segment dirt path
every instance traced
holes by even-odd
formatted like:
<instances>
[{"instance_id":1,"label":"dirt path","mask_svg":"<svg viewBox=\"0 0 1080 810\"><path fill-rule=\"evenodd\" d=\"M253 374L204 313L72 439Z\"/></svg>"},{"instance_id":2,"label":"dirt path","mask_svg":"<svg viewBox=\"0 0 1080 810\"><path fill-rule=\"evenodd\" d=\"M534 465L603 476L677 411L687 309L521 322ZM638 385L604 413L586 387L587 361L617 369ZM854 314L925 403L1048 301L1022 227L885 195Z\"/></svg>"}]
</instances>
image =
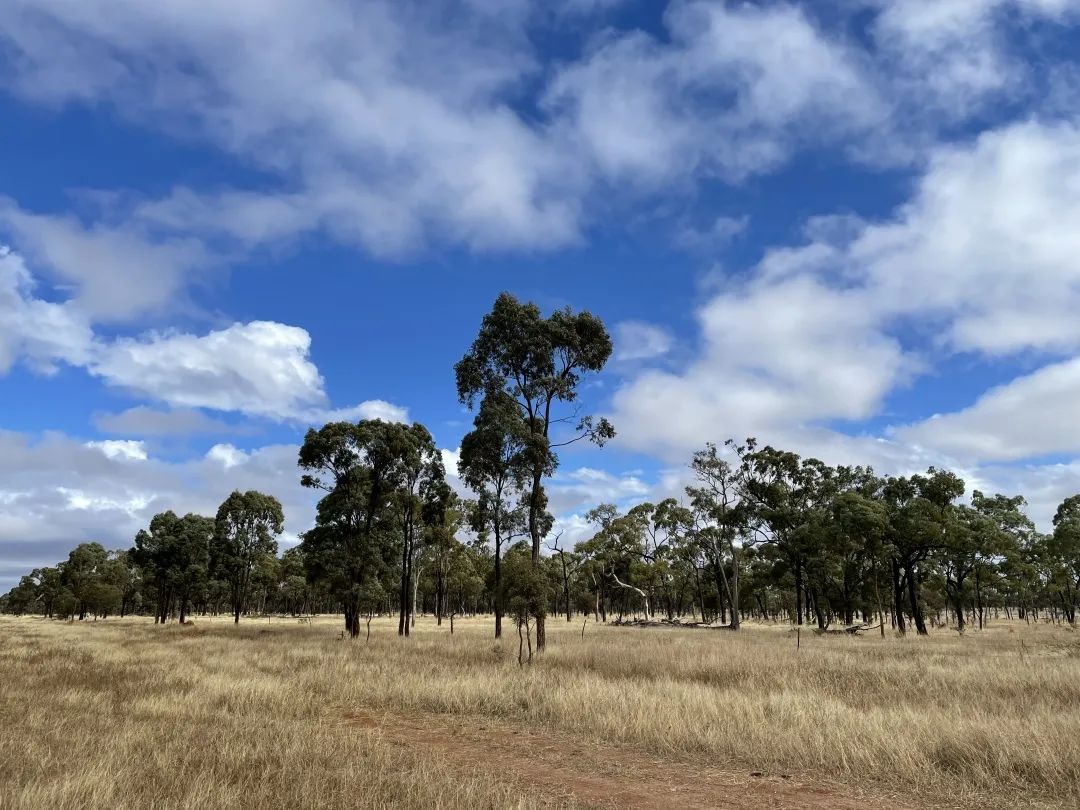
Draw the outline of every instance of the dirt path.
<instances>
[{"instance_id":1,"label":"dirt path","mask_svg":"<svg viewBox=\"0 0 1080 810\"><path fill-rule=\"evenodd\" d=\"M674 808L741 810L862 810L880 808L903 810L912 806L894 797L866 796L846 787L801 781L784 774L725 771L666 760L639 751L543 731L517 729L485 719L450 718L436 715L406 716L357 712L346 715L347 722L376 731L394 744L421 749L467 767L480 766L493 768L517 781L539 789L544 794L600 808L626 808L630 810L667 810Z\"/></svg>"}]
</instances>

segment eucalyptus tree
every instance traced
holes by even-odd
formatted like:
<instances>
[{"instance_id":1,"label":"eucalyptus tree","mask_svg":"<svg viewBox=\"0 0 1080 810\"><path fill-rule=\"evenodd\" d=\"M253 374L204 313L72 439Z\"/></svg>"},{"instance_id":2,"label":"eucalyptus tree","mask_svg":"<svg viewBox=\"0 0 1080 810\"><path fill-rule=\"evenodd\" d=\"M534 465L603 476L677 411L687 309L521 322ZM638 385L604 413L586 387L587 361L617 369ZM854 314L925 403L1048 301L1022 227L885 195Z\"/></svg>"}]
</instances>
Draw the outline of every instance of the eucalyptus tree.
<instances>
[{"instance_id":1,"label":"eucalyptus tree","mask_svg":"<svg viewBox=\"0 0 1080 810\"><path fill-rule=\"evenodd\" d=\"M869 579L873 592L873 602L879 617L879 629L882 637L885 633L885 610L881 592L881 575L885 562L885 538L888 528L888 515L884 503L876 496L879 482L867 480L865 487L845 491L838 494L832 505L832 516L836 530L837 550L844 562L842 586L845 625L853 624L853 611L852 596L856 583L852 580L857 577L863 584ZM868 478L873 474L867 471Z\"/></svg>"},{"instance_id":2,"label":"eucalyptus tree","mask_svg":"<svg viewBox=\"0 0 1080 810\"><path fill-rule=\"evenodd\" d=\"M324 581L343 608L346 628L352 637L358 636L364 589L368 576L377 576L385 563L385 547L391 543L394 513L394 495L402 479L401 462L402 426L380 420L362 420L358 423L336 422L308 431L299 453L299 466L305 471L301 479L302 485L326 492L317 505L315 526L303 535L304 558L310 579Z\"/></svg>"},{"instance_id":3,"label":"eucalyptus tree","mask_svg":"<svg viewBox=\"0 0 1080 810\"><path fill-rule=\"evenodd\" d=\"M284 529L284 515L280 502L272 496L255 491L242 492L234 491L220 506L216 515L213 550L214 564L229 586L234 622L238 623L245 608L253 573L259 558L266 554L275 555L277 551L276 538Z\"/></svg>"},{"instance_id":4,"label":"eucalyptus tree","mask_svg":"<svg viewBox=\"0 0 1080 810\"><path fill-rule=\"evenodd\" d=\"M907 477L890 477L882 483L881 496L889 515L889 526L886 537L891 559L894 612L897 630L906 632L905 607L919 635L926 635L927 631L921 597L923 566L934 553L949 548L950 535L956 531L957 509L955 502L965 491L964 482L953 473L931 467L926 474Z\"/></svg>"},{"instance_id":5,"label":"eucalyptus tree","mask_svg":"<svg viewBox=\"0 0 1080 810\"><path fill-rule=\"evenodd\" d=\"M107 583L116 588L120 595L119 615L123 617L129 609L134 608L139 595L140 583L137 566L134 564L130 550L111 551L103 570L103 578Z\"/></svg>"},{"instance_id":6,"label":"eucalyptus tree","mask_svg":"<svg viewBox=\"0 0 1080 810\"><path fill-rule=\"evenodd\" d=\"M667 617L673 619L681 603L680 594L675 592L675 584L680 566L684 565L686 557L686 547L692 540L694 529L693 513L673 498L668 498L656 504L646 502L633 507L628 514L639 516L642 535L642 561L646 566L646 585L654 611L661 596Z\"/></svg>"},{"instance_id":7,"label":"eucalyptus tree","mask_svg":"<svg viewBox=\"0 0 1080 810\"><path fill-rule=\"evenodd\" d=\"M396 519L401 535L401 562L398 592L399 598L399 635L406 636L410 633L411 597L418 543L422 536L426 509L430 512L432 502L446 497L445 471L441 455L429 431L419 423L406 426L394 423L388 429L399 434L393 445L396 449L398 472L392 497L397 515Z\"/></svg>"},{"instance_id":8,"label":"eucalyptus tree","mask_svg":"<svg viewBox=\"0 0 1080 810\"><path fill-rule=\"evenodd\" d=\"M1071 625L1076 623L1076 604L1080 595L1080 494L1065 499L1058 507L1053 518L1053 532L1047 537L1043 547L1043 554L1048 572L1051 592L1058 598L1062 611Z\"/></svg>"},{"instance_id":9,"label":"eucalyptus tree","mask_svg":"<svg viewBox=\"0 0 1080 810\"><path fill-rule=\"evenodd\" d=\"M982 542L977 545L975 551L975 607L980 629L984 626L986 614L984 595L986 584L996 587L1006 583L1000 565L1006 558L1014 557L1024 548L1029 547L1035 532L1034 524L1023 511L1026 501L1022 496L1007 496L1000 494L986 496L977 490L972 495L972 507L984 517L987 530Z\"/></svg>"},{"instance_id":10,"label":"eucalyptus tree","mask_svg":"<svg viewBox=\"0 0 1080 810\"><path fill-rule=\"evenodd\" d=\"M750 468L750 460L737 468L721 456L715 444L708 443L705 450L695 452L691 465L697 484L686 488L695 521L695 539L713 569L718 594L724 594L731 608L730 629L738 630L741 622L740 609L739 580L742 567L741 553L743 544L754 542L754 516L744 490L746 482L744 475ZM746 445L738 446L729 441L726 445L741 457L754 449L754 441L749 439ZM764 498L764 491L757 492Z\"/></svg>"},{"instance_id":11,"label":"eucalyptus tree","mask_svg":"<svg viewBox=\"0 0 1080 810\"><path fill-rule=\"evenodd\" d=\"M527 524L531 540L531 558L533 567L539 569L542 541L550 527L546 527L547 497L542 481L554 472L558 461L555 449L580 440L591 440L601 445L615 434L608 420L580 414L574 406L583 374L601 371L612 353L612 342L601 320L588 312L573 313L569 308L558 310L545 319L535 304L521 302L509 293L502 293L482 322L479 333L466 355L454 366L459 400L470 407L489 396L508 397L513 403L527 439L524 451L527 471L526 486ZM548 600L542 599L535 617L537 650L545 648L544 609Z\"/></svg>"},{"instance_id":12,"label":"eucalyptus tree","mask_svg":"<svg viewBox=\"0 0 1080 810\"><path fill-rule=\"evenodd\" d=\"M684 537L671 529L677 525L671 514L676 507L675 501L665 501L659 506L649 503L639 504L622 516L612 504L602 504L588 513L585 518L600 528L593 537L578 546L579 559L590 560L598 569L602 580L612 583L619 588L637 594L640 598L647 618L651 618L655 611L655 590L666 585L660 578L668 557L673 551L672 544L676 537Z\"/></svg>"},{"instance_id":13,"label":"eucalyptus tree","mask_svg":"<svg viewBox=\"0 0 1080 810\"><path fill-rule=\"evenodd\" d=\"M173 566L168 575L169 584L177 602L179 622L184 623L194 600L201 597L207 584L211 557L211 548L218 527L215 519L190 513L178 519L173 528L174 557Z\"/></svg>"},{"instance_id":14,"label":"eucalyptus tree","mask_svg":"<svg viewBox=\"0 0 1080 810\"><path fill-rule=\"evenodd\" d=\"M522 490L529 471L527 452L530 438L526 423L520 417L517 404L501 392L493 392L482 399L472 430L462 439L458 467L462 481L478 495L475 505L469 512L471 528L479 535L486 535L489 530L494 546L494 577L493 604L495 619L495 638L501 637L503 612L501 559L503 545L522 535L526 529L526 510L522 503Z\"/></svg>"},{"instance_id":15,"label":"eucalyptus tree","mask_svg":"<svg viewBox=\"0 0 1080 810\"><path fill-rule=\"evenodd\" d=\"M766 553L789 569L793 578L796 621L799 626L804 622L804 610L814 610L819 627L823 628L826 622L821 600L819 552L822 547L823 514L831 500L833 471L817 459L801 459L797 454L767 446L758 450L756 439L751 438L735 449L739 457L739 493L749 512L752 529L765 545Z\"/></svg>"},{"instance_id":16,"label":"eucalyptus tree","mask_svg":"<svg viewBox=\"0 0 1080 810\"><path fill-rule=\"evenodd\" d=\"M986 517L970 506L962 505L957 508L955 518L940 553L946 596L952 602L958 633L963 634L966 628L965 611L967 607L966 586L968 578L975 570L978 564L978 550L987 542L991 527Z\"/></svg>"},{"instance_id":17,"label":"eucalyptus tree","mask_svg":"<svg viewBox=\"0 0 1080 810\"><path fill-rule=\"evenodd\" d=\"M143 579L153 588L156 596L155 623L165 623L175 606L179 608L179 620L183 622L193 598L206 586L210 562L211 548L217 527L214 519L190 513L179 518L172 510L155 515L151 520L148 529L139 531L135 539L135 546L131 554L133 560L141 570Z\"/></svg>"},{"instance_id":18,"label":"eucalyptus tree","mask_svg":"<svg viewBox=\"0 0 1080 810\"><path fill-rule=\"evenodd\" d=\"M106 550L100 543L91 542L78 544L69 554L67 561L60 565L62 582L75 597L77 604L78 619L83 621L90 606L91 595L101 580L108 557Z\"/></svg>"},{"instance_id":19,"label":"eucalyptus tree","mask_svg":"<svg viewBox=\"0 0 1080 810\"><path fill-rule=\"evenodd\" d=\"M454 559L461 545L456 537L464 518L464 509L458 497L444 481L440 486L434 489L424 508L424 538L429 564L429 573L435 589L435 612L437 624L441 626L443 619L446 615L449 578Z\"/></svg>"},{"instance_id":20,"label":"eucalyptus tree","mask_svg":"<svg viewBox=\"0 0 1080 810\"><path fill-rule=\"evenodd\" d=\"M583 556L579 553L560 544L562 533L560 532L547 546L553 555L557 555L559 562L558 566L563 594L563 607L567 622L572 621L571 583L583 560Z\"/></svg>"}]
</instances>

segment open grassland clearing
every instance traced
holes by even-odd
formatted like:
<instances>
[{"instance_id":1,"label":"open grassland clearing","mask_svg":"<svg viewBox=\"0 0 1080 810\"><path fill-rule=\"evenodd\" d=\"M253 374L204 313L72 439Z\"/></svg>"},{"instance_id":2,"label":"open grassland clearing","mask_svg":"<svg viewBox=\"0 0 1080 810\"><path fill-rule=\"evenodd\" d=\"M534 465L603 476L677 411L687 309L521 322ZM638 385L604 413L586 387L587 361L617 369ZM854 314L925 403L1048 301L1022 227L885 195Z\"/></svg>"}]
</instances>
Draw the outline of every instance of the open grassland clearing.
<instances>
[{"instance_id":1,"label":"open grassland clearing","mask_svg":"<svg viewBox=\"0 0 1080 810\"><path fill-rule=\"evenodd\" d=\"M197 619L195 627L157 626L143 618L69 623L30 617L0 619L0 807L572 807L1075 807L1080 801L1080 636L1068 629L1003 622L964 637L942 631L926 639L802 635L799 650L788 627L745 627L741 632L600 627L549 621L549 650L528 667L517 665L517 638L490 639L490 620L458 620L454 632L421 618L411 639L398 639L393 620L375 619L370 640L340 640L341 619L231 621Z\"/></svg>"}]
</instances>

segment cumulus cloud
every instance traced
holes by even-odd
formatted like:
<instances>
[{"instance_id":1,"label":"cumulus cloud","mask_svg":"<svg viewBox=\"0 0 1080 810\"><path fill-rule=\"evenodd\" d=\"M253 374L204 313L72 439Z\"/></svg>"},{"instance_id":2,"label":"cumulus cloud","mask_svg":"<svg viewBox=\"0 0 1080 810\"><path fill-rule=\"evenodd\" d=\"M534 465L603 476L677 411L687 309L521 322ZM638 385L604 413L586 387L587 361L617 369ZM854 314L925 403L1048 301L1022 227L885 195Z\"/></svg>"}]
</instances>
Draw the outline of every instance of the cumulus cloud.
<instances>
[{"instance_id":1,"label":"cumulus cloud","mask_svg":"<svg viewBox=\"0 0 1080 810\"><path fill-rule=\"evenodd\" d=\"M326 398L321 377L316 367L307 359L311 341L306 330L272 322L237 324L199 336L183 333L153 334L137 339L118 339L100 351L91 366L92 372L110 384L177 406L210 408L222 411L236 411L279 419L287 418L323 405Z\"/></svg>"},{"instance_id":2,"label":"cumulus cloud","mask_svg":"<svg viewBox=\"0 0 1080 810\"><path fill-rule=\"evenodd\" d=\"M221 411L233 411L269 419L308 422L378 418L394 421L407 421L406 410L381 400L368 401L347 409L330 409L321 374L308 358L311 342L310 335L304 329L274 322L257 321L237 324L199 336L185 333L150 334L141 338L120 338L100 347L88 369L108 383L139 395L182 408L206 408Z\"/></svg>"},{"instance_id":3,"label":"cumulus cloud","mask_svg":"<svg viewBox=\"0 0 1080 810\"><path fill-rule=\"evenodd\" d=\"M137 461L145 461L148 457L144 443L136 440L105 440L101 441L90 441L86 443L85 447L97 449L108 458L114 460Z\"/></svg>"},{"instance_id":4,"label":"cumulus cloud","mask_svg":"<svg viewBox=\"0 0 1080 810\"><path fill-rule=\"evenodd\" d=\"M66 293L68 308L95 322L114 322L161 311L174 304L213 262L200 240L191 237L151 233L134 219L117 225L101 221L87 225L72 216L35 214L22 209L11 199L0 197L0 230L39 273L47 276L54 286Z\"/></svg>"},{"instance_id":5,"label":"cumulus cloud","mask_svg":"<svg viewBox=\"0 0 1080 810\"><path fill-rule=\"evenodd\" d=\"M579 242L588 228L590 203L617 183L622 192L677 193L713 177L734 181L784 165L799 148L840 145L856 157L916 161L940 129L962 123L994 103L1032 95L1024 59L1011 43L1026 39L1007 14L1064 25L1079 18L1066 0L859 0L815 17L812 4L676 0L665 5L660 32L612 28L605 14L621 0L433 4L410 0L368 0L359 12L348 0L317 0L302 7L280 0L258 4L166 1L148 5L127 0L10 0L0 8L0 41L12 55L0 71L0 83L22 97L43 104L102 103L143 125L207 143L261 171L269 181L257 189L176 189L162 198L126 207L121 220L85 225L69 217L30 215L9 202L2 220L78 292L83 306L114 318L170 300L167 288L208 265L207 243L222 240L243 248L286 240L315 228L380 255L406 255L434 242L480 250L549 249ZM582 46L554 64L536 48L554 17L573 22ZM88 250L100 258L98 275L73 259ZM143 276L125 269L143 264Z\"/></svg>"},{"instance_id":6,"label":"cumulus cloud","mask_svg":"<svg viewBox=\"0 0 1080 810\"><path fill-rule=\"evenodd\" d=\"M809 221L807 244L772 249L744 280L729 283L699 309L700 343L696 357L680 370L647 368L630 376L614 395L613 416L622 443L675 461L708 441L751 435L838 463L871 462L886 472L911 472L932 463L955 465L978 479L982 465L1080 451L1080 439L1069 416L1077 392L1080 337L1073 313L1080 304L1080 271L1074 259L1080 249L1080 132L1074 126L1031 121L984 133L968 144L935 149L910 201L881 222L868 222L845 217ZM942 358L970 352L995 362L1004 357L1033 356L1053 361L984 395L968 408L911 425L865 429L867 435L849 436L837 428L878 418L888 395Z\"/></svg>"},{"instance_id":7,"label":"cumulus cloud","mask_svg":"<svg viewBox=\"0 0 1080 810\"><path fill-rule=\"evenodd\" d=\"M896 340L881 333L872 314L863 307L858 295L829 288L813 278L797 277L716 296L697 313L703 341L698 357L683 371L647 369L619 388L614 397L614 418L622 444L658 452L668 459L681 458L705 441L769 433L817 420L839 418L857 420L871 416L900 376L911 371L913 363Z\"/></svg>"},{"instance_id":8,"label":"cumulus cloud","mask_svg":"<svg viewBox=\"0 0 1080 810\"><path fill-rule=\"evenodd\" d=\"M666 355L671 349L675 340L665 328L653 324L636 321L624 321L615 326L615 359L624 361L650 359Z\"/></svg>"},{"instance_id":9,"label":"cumulus cloud","mask_svg":"<svg viewBox=\"0 0 1080 810\"><path fill-rule=\"evenodd\" d=\"M824 35L801 9L785 4L765 6L688 1L671 5L665 18L670 43L639 32L603 38L590 54L560 71L548 91L548 105L564 115L571 134L606 176L629 183L656 183L703 172L736 180L781 164L794 146L810 139L855 135L884 120L888 110L861 68L858 55L841 40Z\"/></svg>"},{"instance_id":10,"label":"cumulus cloud","mask_svg":"<svg viewBox=\"0 0 1080 810\"><path fill-rule=\"evenodd\" d=\"M294 535L309 528L313 520L315 495L300 486L296 465L298 446L272 445L244 452L235 448L176 463L155 457L137 442L84 442L55 432L36 439L19 433L0 430L0 592L14 584L18 576L39 565L52 564L66 556L71 547L82 541L99 541L109 548L129 548L138 529L144 528L155 513L166 510L214 515L220 502L234 489L256 489L275 496L284 504L287 531Z\"/></svg>"},{"instance_id":11,"label":"cumulus cloud","mask_svg":"<svg viewBox=\"0 0 1080 810\"><path fill-rule=\"evenodd\" d=\"M0 243L0 374L6 373L17 360L23 359L35 369L45 373L53 371L57 362L80 364L88 362L93 342L93 334L89 323L67 305L47 301L36 297L34 280L21 257Z\"/></svg>"},{"instance_id":12,"label":"cumulus cloud","mask_svg":"<svg viewBox=\"0 0 1080 810\"><path fill-rule=\"evenodd\" d=\"M0 8L0 37L16 57L7 63L6 84L24 97L55 104L102 100L114 102L121 114L200 138L289 181L294 188L259 201L254 194L184 195L162 217L182 214L244 239L267 235L270 221L287 232L319 225L342 239L381 254L410 252L427 236L484 249L565 244L578 236L576 195L567 193L578 173L571 155L514 114L507 99L535 74L536 66L525 32L523 11L504 4L457 2L451 10L413 1L371 0L359 11L351 3L323 0L301 6L286 2L251 3L163 2L151 7L123 0L16 2Z\"/></svg>"},{"instance_id":13,"label":"cumulus cloud","mask_svg":"<svg viewBox=\"0 0 1080 810\"><path fill-rule=\"evenodd\" d=\"M912 108L912 113L951 119L966 117L993 101L1023 95L1034 68L1010 48L1008 14L1016 14L1026 22L1034 20L1065 22L1077 13L1076 5L1066 0L890 0L874 3L881 9L872 26L872 32L886 65L896 73L894 81L913 97L918 93L922 111Z\"/></svg>"},{"instance_id":14,"label":"cumulus cloud","mask_svg":"<svg viewBox=\"0 0 1080 810\"><path fill-rule=\"evenodd\" d=\"M983 393L970 407L952 413L940 414L916 424L899 428L894 432L898 438L968 462L1010 461L1048 454L1068 454L1080 452L1080 426L1076 418L1076 404L1080 399L1080 357L1052 364Z\"/></svg>"},{"instance_id":15,"label":"cumulus cloud","mask_svg":"<svg viewBox=\"0 0 1080 810\"><path fill-rule=\"evenodd\" d=\"M39 370L50 371L58 361L83 368L106 383L145 398L190 411L179 415L191 428L204 429L189 409L204 408L282 421L311 422L376 418L392 421L408 421L406 409L383 400L370 400L348 408L331 408L322 376L309 358L311 338L305 329L269 321L239 323L201 335L173 331L107 339L96 336L88 322L73 310L74 302L52 303L34 297L33 278L20 257L0 245L0 373L6 372L20 356ZM151 430L173 430L162 424L163 418L176 422L177 414L166 417L139 409L112 420L112 429L125 422L134 427L157 419Z\"/></svg>"}]
</instances>

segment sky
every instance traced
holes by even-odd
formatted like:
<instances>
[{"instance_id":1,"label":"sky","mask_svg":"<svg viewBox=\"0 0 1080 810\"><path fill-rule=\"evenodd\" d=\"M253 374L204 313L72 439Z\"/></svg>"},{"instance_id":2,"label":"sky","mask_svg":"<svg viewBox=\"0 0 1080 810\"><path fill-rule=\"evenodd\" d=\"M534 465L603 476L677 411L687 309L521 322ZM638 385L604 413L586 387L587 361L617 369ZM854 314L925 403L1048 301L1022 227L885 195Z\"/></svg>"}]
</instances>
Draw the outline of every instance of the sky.
<instances>
[{"instance_id":1,"label":"sky","mask_svg":"<svg viewBox=\"0 0 1080 810\"><path fill-rule=\"evenodd\" d=\"M0 4L0 592L85 540L123 549L159 510L211 514L232 489L262 489L284 503L287 546L312 524L314 495L300 487L295 456L305 430L334 419L380 418L421 421L433 432L453 477L458 445L473 416L457 402L452 371L499 292L507 290L544 308L588 309L606 321L616 344L613 359L582 391L581 407L612 420L619 435L606 448L568 448L549 490L566 541L588 536L584 513L596 504L680 496L693 451L746 435L832 463L870 464L881 474L909 474L937 464L958 471L971 490L1026 495L1031 516L1045 529L1057 503L1080 489L1080 2L1076 0L545 0L6 0Z\"/></svg>"}]
</instances>

